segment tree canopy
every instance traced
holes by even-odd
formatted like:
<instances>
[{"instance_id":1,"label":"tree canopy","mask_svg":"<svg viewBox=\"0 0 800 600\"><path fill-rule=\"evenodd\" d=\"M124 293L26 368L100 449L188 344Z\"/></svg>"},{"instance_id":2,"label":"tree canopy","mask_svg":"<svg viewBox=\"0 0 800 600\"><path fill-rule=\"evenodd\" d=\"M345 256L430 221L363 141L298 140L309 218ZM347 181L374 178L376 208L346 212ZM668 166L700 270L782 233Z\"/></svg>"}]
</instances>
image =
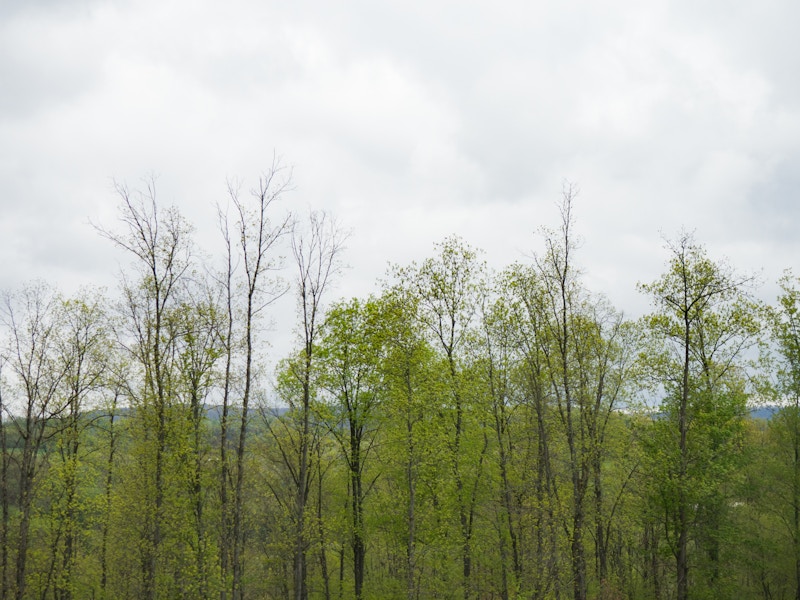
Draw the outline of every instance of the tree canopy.
<instances>
[{"instance_id":1,"label":"tree canopy","mask_svg":"<svg viewBox=\"0 0 800 600\"><path fill-rule=\"evenodd\" d=\"M588 285L575 235L575 197L566 189L557 227L539 229L544 251L494 273L480 251L456 235L443 239L422 262L390 266L378 290L368 297L336 298L332 286L341 269L346 235L330 214L292 215L283 204L290 182L277 164L247 196L231 186L227 203L220 206L219 252L195 247L191 227L176 210L157 204L154 186L140 191L119 187L120 223L100 232L132 259L113 294L86 290L71 298L40 282L5 292L0 311L0 599L315 598L601 599L800 598L800 285L789 272L781 282L782 294L771 307L753 300L753 279L714 257L688 233L668 242L664 272L639 287L652 301L652 313L631 321ZM270 306L282 294L292 294L297 305L296 342L270 374L262 363ZM774 411L770 420L751 418L749 409L766 401Z\"/></svg>"}]
</instances>

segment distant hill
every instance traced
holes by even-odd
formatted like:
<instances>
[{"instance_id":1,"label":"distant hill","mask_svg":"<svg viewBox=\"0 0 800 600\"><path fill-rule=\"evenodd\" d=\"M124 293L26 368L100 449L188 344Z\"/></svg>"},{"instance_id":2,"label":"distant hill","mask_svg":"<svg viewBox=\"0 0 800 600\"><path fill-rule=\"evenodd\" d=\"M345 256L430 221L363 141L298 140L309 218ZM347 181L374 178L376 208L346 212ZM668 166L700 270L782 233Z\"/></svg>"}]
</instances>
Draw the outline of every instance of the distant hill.
<instances>
[{"instance_id":1,"label":"distant hill","mask_svg":"<svg viewBox=\"0 0 800 600\"><path fill-rule=\"evenodd\" d=\"M776 412L778 412L781 408L780 406L772 405L766 405L768 406L752 407L749 412L749 416L754 419L770 420Z\"/></svg>"},{"instance_id":2,"label":"distant hill","mask_svg":"<svg viewBox=\"0 0 800 600\"><path fill-rule=\"evenodd\" d=\"M206 415L208 419L214 422L220 421L222 416L222 405L206 405ZM267 411L268 413L276 416L280 416L287 412L288 408L284 406L278 407L270 407ZM229 407L229 415L238 415L238 407ZM260 408L256 407L255 409L251 408L251 411L254 415Z\"/></svg>"},{"instance_id":3,"label":"distant hill","mask_svg":"<svg viewBox=\"0 0 800 600\"><path fill-rule=\"evenodd\" d=\"M764 405L750 408L748 413L750 418L756 419L769 420L782 408L777 405ZM206 405L206 417L213 422L218 422L221 418L222 407L219 405ZM284 406L271 407L268 412L276 416L281 416L287 412L288 408ZM130 413L130 409L126 407L117 407L117 417L127 417ZM88 415L95 417L107 414L102 410L93 410ZM237 407L231 407L229 414L234 415L237 413ZM653 418L660 418L662 413L655 413Z\"/></svg>"}]
</instances>

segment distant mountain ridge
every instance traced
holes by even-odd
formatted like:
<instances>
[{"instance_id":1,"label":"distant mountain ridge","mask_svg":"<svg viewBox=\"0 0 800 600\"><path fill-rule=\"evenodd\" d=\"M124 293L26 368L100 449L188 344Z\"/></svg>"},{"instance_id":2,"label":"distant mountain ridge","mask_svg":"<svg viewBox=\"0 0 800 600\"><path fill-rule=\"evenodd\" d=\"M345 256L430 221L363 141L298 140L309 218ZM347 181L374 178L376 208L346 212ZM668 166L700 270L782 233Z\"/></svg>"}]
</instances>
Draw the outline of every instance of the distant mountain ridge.
<instances>
[{"instance_id":1,"label":"distant mountain ridge","mask_svg":"<svg viewBox=\"0 0 800 600\"><path fill-rule=\"evenodd\" d=\"M777 405L767 405L765 406L751 407L749 410L749 416L754 419L770 420L774 415L776 413L781 410L781 407Z\"/></svg>"}]
</instances>

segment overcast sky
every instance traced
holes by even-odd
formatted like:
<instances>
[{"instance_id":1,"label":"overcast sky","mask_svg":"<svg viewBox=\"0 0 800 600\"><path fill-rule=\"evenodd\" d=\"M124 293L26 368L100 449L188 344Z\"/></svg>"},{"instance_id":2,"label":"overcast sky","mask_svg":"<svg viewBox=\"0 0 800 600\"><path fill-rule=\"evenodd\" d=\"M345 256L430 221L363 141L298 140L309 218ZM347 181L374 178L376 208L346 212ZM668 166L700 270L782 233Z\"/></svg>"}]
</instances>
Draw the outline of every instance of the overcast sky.
<instances>
[{"instance_id":1,"label":"overcast sky","mask_svg":"<svg viewBox=\"0 0 800 600\"><path fill-rule=\"evenodd\" d=\"M0 15L0 288L12 289L29 279L45 278L68 291L88 282L111 286L120 267L109 243L94 232L88 220L113 227L118 202L113 181L135 186L155 174L161 203L174 204L197 226L198 244L216 253L215 203L226 200L226 181L236 178L252 187L277 153L293 170L294 191L286 197L285 208L330 210L351 233L345 260L351 266L338 285L336 295L363 295L374 289L388 262L405 264L432 255L432 244L453 233L485 251L488 262L499 269L538 248L535 231L558 223L557 205L564 180L580 186L575 215L583 244L578 258L593 290L608 295L616 307L634 316L648 307L635 283L654 280L665 268L664 238L692 229L714 258L727 257L739 271L764 270L762 296L771 301L781 270L797 265L800 174L800 48L796 34L800 4L792 0L642 0L490 2L417 0L352 2L235 0L1 0ZM281 316L278 330L292 330Z\"/></svg>"}]
</instances>

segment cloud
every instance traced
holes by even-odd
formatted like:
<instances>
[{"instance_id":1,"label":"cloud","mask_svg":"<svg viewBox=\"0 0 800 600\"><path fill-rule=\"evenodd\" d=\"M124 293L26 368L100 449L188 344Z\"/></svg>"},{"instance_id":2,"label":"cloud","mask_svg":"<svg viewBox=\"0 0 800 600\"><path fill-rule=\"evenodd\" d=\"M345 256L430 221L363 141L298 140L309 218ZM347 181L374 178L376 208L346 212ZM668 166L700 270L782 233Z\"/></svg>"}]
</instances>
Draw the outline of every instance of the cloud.
<instances>
[{"instance_id":1,"label":"cloud","mask_svg":"<svg viewBox=\"0 0 800 600\"><path fill-rule=\"evenodd\" d=\"M103 279L109 264L99 259L109 248L86 224L87 218L113 225L115 213L114 179L133 185L155 173L161 201L176 204L197 226L198 242L211 252L218 247L214 203L226 200L226 179L239 177L247 188L271 163L275 151L294 169L295 190L286 198L286 208L330 210L353 232L342 293L366 293L388 263L419 259L430 253L433 243L454 232L483 249L496 267L520 259L536 245L535 230L558 222L554 206L566 178L582 188L575 210L584 244L580 256L591 283L622 308L642 306L634 283L654 279L663 266L661 234L672 236L683 227L697 230L698 240L749 268L776 262L788 267L796 253L796 166L800 139L800 59L793 29L800 9L786 0L715 2L510 2L492 6L475 2L354 2L343 5L307 0L281 4L240 0L224 3L178 0L55 1L3 4L0 25L0 77L13 91L0 96L0 208L4 213L0 260L9 265L0 284L11 287L24 278Z\"/></svg>"}]
</instances>

